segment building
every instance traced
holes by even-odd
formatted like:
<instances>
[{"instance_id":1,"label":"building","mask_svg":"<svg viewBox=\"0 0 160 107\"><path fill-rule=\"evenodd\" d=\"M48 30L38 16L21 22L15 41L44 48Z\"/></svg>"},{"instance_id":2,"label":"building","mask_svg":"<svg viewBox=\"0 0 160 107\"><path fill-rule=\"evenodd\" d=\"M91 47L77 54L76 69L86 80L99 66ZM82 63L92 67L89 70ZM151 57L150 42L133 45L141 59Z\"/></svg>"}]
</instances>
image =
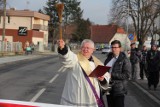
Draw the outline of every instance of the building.
<instances>
[{"instance_id":1,"label":"building","mask_svg":"<svg viewBox=\"0 0 160 107\"><path fill-rule=\"evenodd\" d=\"M64 36L63 37L66 41L67 42L71 41L73 37L73 35L76 31L77 30L77 26L75 24L72 24L68 25L63 28L64 30L63 34Z\"/></svg>"},{"instance_id":2,"label":"building","mask_svg":"<svg viewBox=\"0 0 160 107\"><path fill-rule=\"evenodd\" d=\"M121 41L122 47L123 49L128 50L130 47L130 41L126 33L123 28L120 27L116 25L112 24L108 25L92 25L91 28L91 39L97 44L106 44L110 45L110 44L113 40L117 40Z\"/></svg>"},{"instance_id":3,"label":"building","mask_svg":"<svg viewBox=\"0 0 160 107\"><path fill-rule=\"evenodd\" d=\"M6 15L5 30L5 40L9 41L10 42L22 42L24 48L25 43L28 41L30 43L34 43L36 45L40 44L47 47L48 45L48 22L50 19L51 18L47 15L42 14L34 11L26 10L16 10L13 8L11 9L6 11ZM2 35L3 27L2 29L3 23L3 13L1 10L0 15L0 40L2 40Z\"/></svg>"}]
</instances>

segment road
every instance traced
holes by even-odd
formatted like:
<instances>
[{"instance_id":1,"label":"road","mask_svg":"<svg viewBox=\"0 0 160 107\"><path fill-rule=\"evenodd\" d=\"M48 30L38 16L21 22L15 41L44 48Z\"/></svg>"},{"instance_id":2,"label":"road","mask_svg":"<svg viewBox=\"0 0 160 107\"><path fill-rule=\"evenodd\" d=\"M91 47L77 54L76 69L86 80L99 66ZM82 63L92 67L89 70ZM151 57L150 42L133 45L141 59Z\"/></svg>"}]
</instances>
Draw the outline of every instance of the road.
<instances>
[{"instance_id":1,"label":"road","mask_svg":"<svg viewBox=\"0 0 160 107\"><path fill-rule=\"evenodd\" d=\"M0 99L18 100L23 101L40 102L44 103L59 104L60 102L61 95L66 78L67 72L65 72L65 69L61 69L61 63L60 63L57 55L54 55L50 56L45 56L40 58L27 60L23 61L19 61L15 63L11 63L6 65L0 66ZM129 81L128 84L128 94L125 99L125 101L126 107L158 107L158 105L136 87L133 83ZM96 56L104 62L106 55L103 54L103 55L99 52L95 52L95 56Z\"/></svg>"}]
</instances>

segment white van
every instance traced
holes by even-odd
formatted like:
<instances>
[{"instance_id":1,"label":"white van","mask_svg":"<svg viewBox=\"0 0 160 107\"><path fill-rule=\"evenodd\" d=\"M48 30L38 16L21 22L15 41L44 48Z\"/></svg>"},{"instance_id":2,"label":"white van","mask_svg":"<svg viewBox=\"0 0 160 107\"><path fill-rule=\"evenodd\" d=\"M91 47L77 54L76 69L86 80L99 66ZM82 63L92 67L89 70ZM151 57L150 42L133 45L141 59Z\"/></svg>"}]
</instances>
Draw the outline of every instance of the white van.
<instances>
[{"instance_id":1,"label":"white van","mask_svg":"<svg viewBox=\"0 0 160 107\"><path fill-rule=\"evenodd\" d=\"M111 52L111 47L109 46L105 47L104 47L101 52L103 53L101 54L109 54L107 53Z\"/></svg>"}]
</instances>

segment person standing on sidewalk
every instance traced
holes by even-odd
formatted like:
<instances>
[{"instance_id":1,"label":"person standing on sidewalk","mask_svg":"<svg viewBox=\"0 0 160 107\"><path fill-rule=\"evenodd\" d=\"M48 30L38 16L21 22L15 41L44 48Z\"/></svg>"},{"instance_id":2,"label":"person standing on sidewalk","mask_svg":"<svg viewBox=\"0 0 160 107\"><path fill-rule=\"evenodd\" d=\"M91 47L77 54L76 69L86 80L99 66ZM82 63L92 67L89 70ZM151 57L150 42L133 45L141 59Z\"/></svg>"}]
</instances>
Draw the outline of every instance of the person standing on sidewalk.
<instances>
[{"instance_id":1,"label":"person standing on sidewalk","mask_svg":"<svg viewBox=\"0 0 160 107\"><path fill-rule=\"evenodd\" d=\"M111 94L107 95L107 97L108 107L122 107L126 106L124 104L125 94L127 94L127 90L126 85L127 81L129 78L131 70L131 66L130 62L125 53L121 52L121 42L118 40L113 40L111 44L112 52L108 54L108 56L104 63L104 65L109 66L111 66L110 71L109 69L111 80L110 79L111 86L111 90L108 92Z\"/></svg>"},{"instance_id":2,"label":"person standing on sidewalk","mask_svg":"<svg viewBox=\"0 0 160 107\"><path fill-rule=\"evenodd\" d=\"M140 76L142 80L144 79L144 75L145 75L147 79L148 75L147 70L147 59L146 61L147 53L147 47L144 45L141 52L142 54L142 60L140 62Z\"/></svg>"},{"instance_id":3,"label":"person standing on sidewalk","mask_svg":"<svg viewBox=\"0 0 160 107\"><path fill-rule=\"evenodd\" d=\"M132 67L131 79L134 80L140 79L140 62L141 54L139 50L138 49L137 47L136 49L136 44L135 43L131 43L130 47L131 45L131 49L130 60Z\"/></svg>"},{"instance_id":4,"label":"person standing on sidewalk","mask_svg":"<svg viewBox=\"0 0 160 107\"><path fill-rule=\"evenodd\" d=\"M147 68L148 72L148 87L150 90L151 86L152 84L154 87L154 89L155 91L159 82L159 78L160 64L160 52L156 49L158 48L157 45L153 44L151 46L151 50L148 51L147 56L148 70Z\"/></svg>"}]
</instances>

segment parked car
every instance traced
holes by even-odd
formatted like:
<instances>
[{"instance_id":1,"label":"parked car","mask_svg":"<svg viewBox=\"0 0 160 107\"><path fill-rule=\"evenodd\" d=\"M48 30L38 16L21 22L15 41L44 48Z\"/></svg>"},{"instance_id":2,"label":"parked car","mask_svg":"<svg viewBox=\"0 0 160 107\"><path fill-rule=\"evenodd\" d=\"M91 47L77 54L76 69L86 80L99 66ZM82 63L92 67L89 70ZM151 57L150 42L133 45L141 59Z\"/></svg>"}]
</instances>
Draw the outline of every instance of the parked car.
<instances>
[{"instance_id":1,"label":"parked car","mask_svg":"<svg viewBox=\"0 0 160 107\"><path fill-rule=\"evenodd\" d=\"M98 51L102 50L101 49L101 48L98 44L96 47L97 52Z\"/></svg>"},{"instance_id":2,"label":"parked car","mask_svg":"<svg viewBox=\"0 0 160 107\"><path fill-rule=\"evenodd\" d=\"M102 54L109 54L107 53L111 52L111 48L109 47L104 47L102 50Z\"/></svg>"}]
</instances>

